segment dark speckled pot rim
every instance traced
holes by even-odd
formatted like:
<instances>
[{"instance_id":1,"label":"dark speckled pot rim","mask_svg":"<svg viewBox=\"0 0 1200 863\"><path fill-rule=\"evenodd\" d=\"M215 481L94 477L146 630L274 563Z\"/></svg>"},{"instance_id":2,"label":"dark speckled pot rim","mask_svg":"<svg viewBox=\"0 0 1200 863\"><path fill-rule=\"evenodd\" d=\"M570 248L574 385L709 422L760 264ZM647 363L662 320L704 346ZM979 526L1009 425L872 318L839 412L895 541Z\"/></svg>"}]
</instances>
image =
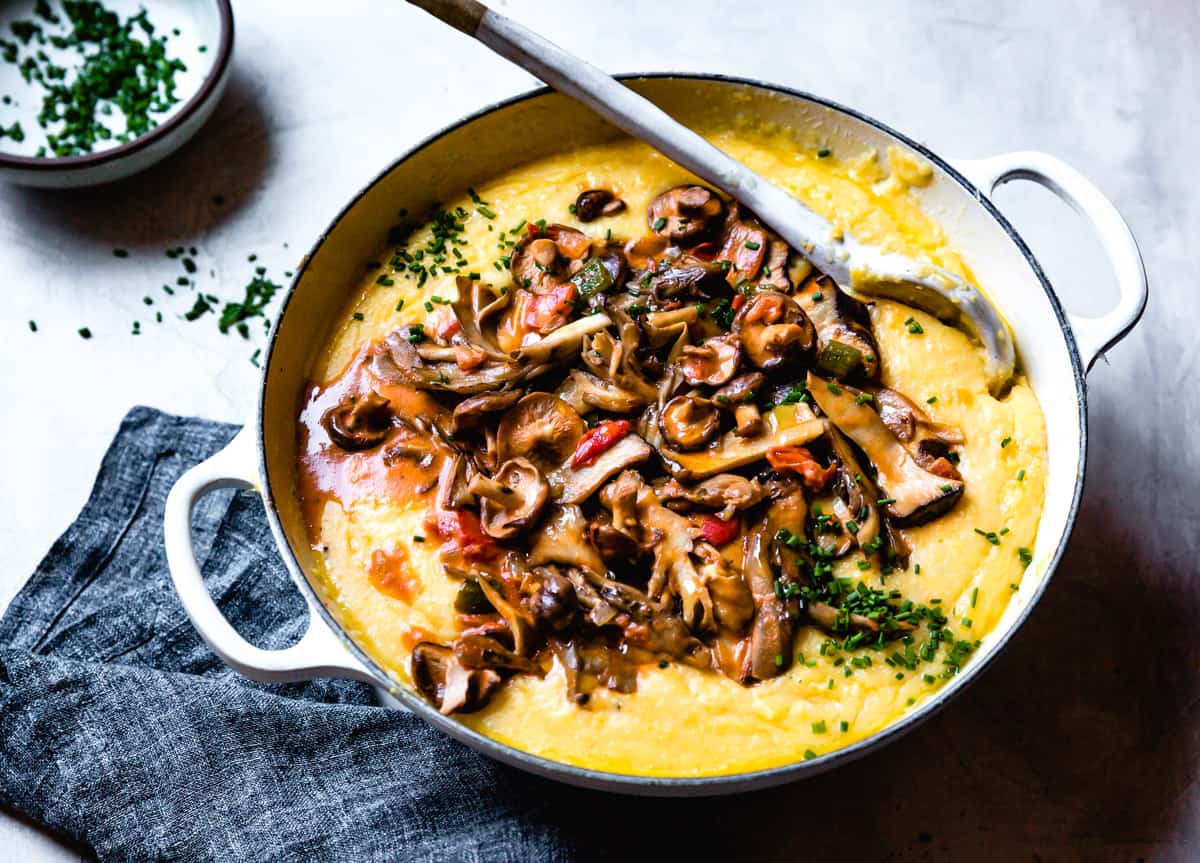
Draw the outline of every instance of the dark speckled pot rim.
<instances>
[{"instance_id":1,"label":"dark speckled pot rim","mask_svg":"<svg viewBox=\"0 0 1200 863\"><path fill-rule=\"evenodd\" d=\"M219 42L207 75L196 92L161 123L129 142L98 152L66 157L31 157L0 152L0 169L16 169L44 174L88 169L117 162L164 139L180 126L206 102L219 84L232 57L234 41L234 21L230 0L214 0L219 16Z\"/></svg>"},{"instance_id":2,"label":"dark speckled pot rim","mask_svg":"<svg viewBox=\"0 0 1200 863\"><path fill-rule=\"evenodd\" d=\"M930 699L871 736L818 757L753 771L696 777L643 776L585 768L534 755L495 740L444 716L410 689L399 684L346 634L316 593L292 551L281 522L267 471L263 416L272 354L294 293L308 266L332 232L368 191L405 160L440 141L444 136L486 115L553 92L549 87L538 88L482 108L421 141L393 162L352 197L314 243L292 280L266 350L255 430L262 492L272 532L294 580L325 622L349 650L402 705L433 726L482 753L535 774L594 789L652 796L707 796L765 788L816 775L851 762L895 740L933 716L988 668L1026 621L1047 588L1062 557L1076 520L1086 469L1087 425L1085 370L1067 317L1045 274L1025 242L989 199L943 158L921 144L868 115L812 94L759 80L705 73L642 73L615 76L620 80L679 79L748 87L804 101L845 114L892 137L931 162L968 192L1005 231L1041 284L1063 334L1072 368L1078 408L1079 445L1076 479L1065 525L1043 576L1014 621L981 656L969 662L961 672Z\"/></svg>"}]
</instances>

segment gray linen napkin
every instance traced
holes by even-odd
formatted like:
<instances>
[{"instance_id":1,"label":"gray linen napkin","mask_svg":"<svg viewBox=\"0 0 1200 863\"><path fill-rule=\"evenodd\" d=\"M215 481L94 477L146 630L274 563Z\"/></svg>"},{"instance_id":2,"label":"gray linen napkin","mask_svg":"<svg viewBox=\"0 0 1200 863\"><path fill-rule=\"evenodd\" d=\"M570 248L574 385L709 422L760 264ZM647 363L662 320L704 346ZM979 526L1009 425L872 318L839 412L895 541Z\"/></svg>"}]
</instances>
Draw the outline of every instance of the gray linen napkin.
<instances>
[{"instance_id":1,"label":"gray linen napkin","mask_svg":"<svg viewBox=\"0 0 1200 863\"><path fill-rule=\"evenodd\" d=\"M225 667L195 634L169 583L162 544L162 509L171 484L186 468L221 448L236 428L136 407L123 421L83 511L47 555L0 622L0 802L80 844L104 860L362 860L567 861L649 849L656 804L571 789L495 764L433 731L411 715L375 706L368 686L332 680L269 686L248 682ZM279 648L297 639L304 626L304 606L279 561L259 500L247 492L206 497L194 518L195 548L213 596L237 629L257 645ZM618 826L640 823L641 841Z\"/></svg>"}]
</instances>

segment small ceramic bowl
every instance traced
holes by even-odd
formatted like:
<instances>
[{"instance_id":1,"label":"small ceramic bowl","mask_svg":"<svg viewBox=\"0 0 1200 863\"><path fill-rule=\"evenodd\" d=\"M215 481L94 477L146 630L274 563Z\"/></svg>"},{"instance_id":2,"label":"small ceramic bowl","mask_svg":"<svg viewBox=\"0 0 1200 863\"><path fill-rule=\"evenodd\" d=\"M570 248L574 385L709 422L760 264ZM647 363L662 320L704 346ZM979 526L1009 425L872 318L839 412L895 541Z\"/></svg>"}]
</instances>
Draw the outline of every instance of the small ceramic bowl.
<instances>
[{"instance_id":1,"label":"small ceramic bowl","mask_svg":"<svg viewBox=\"0 0 1200 863\"><path fill-rule=\"evenodd\" d=\"M63 157L38 157L33 154L46 135L36 121L40 101L31 89L0 107L0 126L19 120L25 133L25 141L0 140L0 180L23 185L52 188L74 188L101 184L126 178L159 162L187 142L211 116L228 82L234 41L234 23L230 0L156 0L149 12L157 33L169 33L170 55L179 57L189 67L176 83L183 98L164 115L157 116L158 124L133 140L83 155ZM0 69L0 90L18 89L24 86L15 64L1 64ZM4 36L9 37L8 21L18 18L33 19L33 4L12 4L3 11ZM105 5L123 17L136 13L140 6L113 0ZM21 46L20 55L27 53L26 46Z\"/></svg>"}]
</instances>

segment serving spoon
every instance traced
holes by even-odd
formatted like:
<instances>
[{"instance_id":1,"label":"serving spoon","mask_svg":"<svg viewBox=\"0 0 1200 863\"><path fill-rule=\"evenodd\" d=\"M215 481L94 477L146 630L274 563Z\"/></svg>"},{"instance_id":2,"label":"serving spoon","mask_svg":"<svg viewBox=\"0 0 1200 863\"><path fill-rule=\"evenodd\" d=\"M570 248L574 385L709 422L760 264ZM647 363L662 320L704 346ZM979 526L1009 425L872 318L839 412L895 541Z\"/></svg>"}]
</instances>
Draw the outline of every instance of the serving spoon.
<instances>
[{"instance_id":1,"label":"serving spoon","mask_svg":"<svg viewBox=\"0 0 1200 863\"><path fill-rule=\"evenodd\" d=\"M820 271L856 294L891 298L926 311L964 330L986 348L986 371L990 391L997 396L1007 390L1014 374L1015 356L1013 337L1005 320L977 286L954 272L864 243L842 231L795 197L740 163L601 70L572 55L522 25L490 9L476 0L407 0L473 38L560 91L576 99L624 131L641 140L751 209L792 247L798 249Z\"/></svg>"}]
</instances>

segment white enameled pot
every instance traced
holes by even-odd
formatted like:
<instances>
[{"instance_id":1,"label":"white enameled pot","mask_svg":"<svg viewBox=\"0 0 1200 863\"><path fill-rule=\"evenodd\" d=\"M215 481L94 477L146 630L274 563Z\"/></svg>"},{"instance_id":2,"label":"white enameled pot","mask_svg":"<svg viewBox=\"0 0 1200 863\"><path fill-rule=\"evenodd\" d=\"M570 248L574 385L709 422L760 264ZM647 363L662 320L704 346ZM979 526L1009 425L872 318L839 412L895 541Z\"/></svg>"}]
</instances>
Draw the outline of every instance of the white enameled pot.
<instances>
[{"instance_id":1,"label":"white enameled pot","mask_svg":"<svg viewBox=\"0 0 1200 863\"><path fill-rule=\"evenodd\" d=\"M643 777L584 769L527 754L489 739L443 715L377 665L339 622L339 609L323 594L296 495L297 414L313 357L344 307L353 281L344 278L377 252L398 208L419 213L519 163L615 136L616 131L586 109L559 94L539 90L486 109L433 136L396 161L350 201L315 244L290 288L265 361L257 418L222 451L184 474L169 495L165 522L167 556L177 591L195 627L214 651L235 670L256 680L281 681L340 675L375 684L390 705L407 708L447 734L496 759L551 778L588 787L652 795L706 795L760 788L822 772L853 760L900 736L941 708L983 671L1019 628L1044 591L1069 539L1083 485L1087 443L1085 374L1096 359L1136 324L1147 300L1147 280L1135 240L1114 207L1093 184L1057 158L1033 151L973 161L948 161L869 117L813 96L764 83L711 76L663 75L627 77L624 81L688 125L740 113L801 130L817 130L839 153L902 146L933 166L935 181L923 193L924 208L940 222L1013 326L1023 368L1044 410L1049 444L1045 504L1031 566L1003 618L964 669L933 698L872 737L820 757L755 772L700 778ZM224 618L207 591L192 551L189 517L197 501L209 491L226 487L256 489L262 496L279 551L310 608L310 626L299 643L279 651L262 650L246 642ZM1018 178L1040 183L1068 202L1094 226L1116 274L1120 293L1116 308L1099 318L1081 318L1065 312L1025 243L987 197L997 186Z\"/></svg>"}]
</instances>

